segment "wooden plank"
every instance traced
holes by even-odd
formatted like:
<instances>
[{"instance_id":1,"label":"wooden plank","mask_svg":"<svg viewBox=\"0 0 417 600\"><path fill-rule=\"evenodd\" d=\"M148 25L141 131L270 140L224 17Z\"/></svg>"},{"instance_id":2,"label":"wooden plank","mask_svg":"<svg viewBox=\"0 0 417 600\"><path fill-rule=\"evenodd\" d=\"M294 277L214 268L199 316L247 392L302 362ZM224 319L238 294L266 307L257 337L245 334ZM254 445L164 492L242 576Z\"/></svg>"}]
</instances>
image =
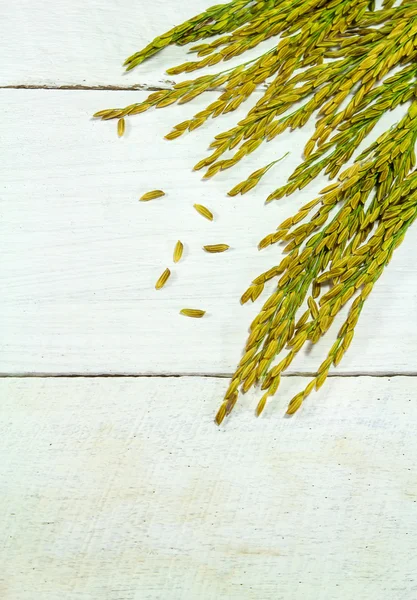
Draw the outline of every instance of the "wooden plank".
<instances>
[{"instance_id":1,"label":"wooden plank","mask_svg":"<svg viewBox=\"0 0 417 600\"><path fill-rule=\"evenodd\" d=\"M64 6L52 0L44 0L41 4L28 0L17 0L2 16L0 23L0 38L2 42L2 67L0 75L0 86L28 85L33 86L117 86L125 88L143 85L167 87L182 77L168 77L164 71L170 66L178 65L189 59L194 60L196 54L188 55L185 47L172 47L155 56L135 70L126 74L122 64L127 57L144 47L157 36L198 14L214 4L213 0L195 0L191 3L157 0L153 2L122 0L90 0L87 4L81 0L74 0ZM277 42L272 40L261 45L249 55L245 53L245 60L260 54ZM214 73L220 70L218 66L212 69ZM241 59L237 58L234 62L239 63ZM234 64L231 60L228 65Z\"/></svg>"},{"instance_id":2,"label":"wooden plank","mask_svg":"<svg viewBox=\"0 0 417 600\"><path fill-rule=\"evenodd\" d=\"M0 327L2 332L1 373L33 373L230 374L239 360L249 325L267 296L267 291L255 305L239 306L239 297L253 278L278 263L281 251L277 246L258 253L257 242L325 185L323 177L293 197L263 207L264 198L289 175L299 161L303 144L311 129L291 133L291 147L287 136L265 145L238 166L205 183L189 169L203 156L212 136L230 126L244 114L244 109L208 124L204 129L171 143L160 139L171 127L205 105L207 96L190 105L148 113L128 121L125 139L117 139L115 122L93 122L89 117L94 110L113 105L124 105L144 96L142 92L89 92L2 90L1 95L2 112L0 125L3 153L1 163L0 282ZM338 369L343 373L415 372L416 327L412 327L417 309L417 272L415 268L416 237L410 232L368 301L350 351ZM291 154L266 176L255 190L244 196L229 198L225 192L255 169L284 154L290 146ZM337 331L338 326L309 354L304 354L294 363L292 372L313 372L327 352ZM140 195L154 187L166 190L166 198L146 203L137 202ZM178 315L183 306L207 309L207 317L198 321ZM210 255L201 250L204 243L229 243L232 249L224 254ZM153 285L166 266L171 266L173 275L165 288L157 293ZM176 267L172 263L172 251L178 238L185 242L185 257ZM208 206L216 214L213 224L192 209L196 200Z\"/></svg>"},{"instance_id":3,"label":"wooden plank","mask_svg":"<svg viewBox=\"0 0 417 600\"><path fill-rule=\"evenodd\" d=\"M306 383L301 378L286 378L283 393L267 408L266 415L257 421L252 414L253 398L246 398L224 428L217 429L211 419L227 383L222 379L195 378L9 379L0 381L2 404L0 416L0 487L1 529L4 535L0 550L2 568L0 587L4 600L105 598L109 600L190 600L301 600L308 598L343 600L366 598L414 600L417 595L416 580L416 438L417 398L414 378L336 378L310 399L294 419L282 419L285 398Z\"/></svg>"}]
</instances>

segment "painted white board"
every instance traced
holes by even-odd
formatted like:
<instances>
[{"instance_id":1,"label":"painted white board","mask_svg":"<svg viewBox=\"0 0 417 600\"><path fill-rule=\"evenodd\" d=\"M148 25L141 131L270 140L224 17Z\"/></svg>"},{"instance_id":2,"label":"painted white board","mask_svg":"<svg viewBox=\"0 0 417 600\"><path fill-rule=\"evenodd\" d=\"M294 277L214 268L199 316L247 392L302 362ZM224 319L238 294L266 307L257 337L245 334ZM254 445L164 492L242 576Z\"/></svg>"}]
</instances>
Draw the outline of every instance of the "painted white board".
<instances>
[{"instance_id":1,"label":"painted white board","mask_svg":"<svg viewBox=\"0 0 417 600\"><path fill-rule=\"evenodd\" d=\"M0 78L0 86L36 86L57 87L66 86L101 87L120 87L125 88L147 86L169 87L173 81L181 80L180 76L169 76L165 74L167 68L180 64L189 59L195 60L195 54L187 54L189 48L173 46L156 55L136 69L127 74L122 64L126 58L144 47L155 38L217 3L213 0L194 0L190 3L167 0L158 0L151 2L124 0L76 0L57 2L50 0L35 1L31 0L17 0L8 6L1 7L0 36L2 48L2 60ZM276 40L270 40L256 49L249 55L255 57L276 44ZM218 65L212 68L213 72L219 70ZM234 62L239 63L242 58L237 58ZM245 54L246 61L249 54Z\"/></svg>"},{"instance_id":2,"label":"painted white board","mask_svg":"<svg viewBox=\"0 0 417 600\"><path fill-rule=\"evenodd\" d=\"M281 418L288 397L306 383L299 378L285 378L282 394L273 400L260 420L253 416L254 397L245 399L223 428L217 428L211 420L227 384L223 379L195 378L68 378L1 379L0 440L0 502L2 529L0 590L3 600L90 600L98 598L109 600L288 600L415 599L417 595L416 522L416 394L414 378L334 378L292 419Z\"/></svg>"},{"instance_id":3,"label":"painted white board","mask_svg":"<svg viewBox=\"0 0 417 600\"><path fill-rule=\"evenodd\" d=\"M309 129L289 135L265 145L233 169L205 182L190 169L205 153L212 136L237 122L247 108L209 123L205 128L172 142L161 139L171 127L208 103L207 94L191 105L151 111L128 120L126 137L118 140L115 121L103 123L89 119L96 109L126 105L145 96L144 92L4 90L0 93L2 109L0 120L3 154L0 164L0 286L0 325L2 333L0 373L128 373L231 374L242 353L249 324L268 294L267 289L255 305L241 307L238 300L253 278L278 263L282 250L276 246L259 253L256 243L320 190L327 182L323 177L292 197L264 206L267 194L283 183L299 162ZM416 373L417 332L413 326L417 309L416 235L411 231L366 303L351 349L338 369L343 373ZM266 175L256 189L244 196L228 197L226 192L254 170L283 155L290 148L290 154ZM292 365L293 372L313 372L326 354L337 331L336 326L311 354L301 356ZM137 200L146 190L162 187L168 195L146 204ZM180 309L186 307L206 309L208 315L200 321L179 316ZM202 250L202 245L222 242L232 246L226 254L209 255ZM156 293L153 285L166 266L172 267L172 277L164 289ZM216 216L213 222L206 221L192 208L195 201L210 207ZM186 245L184 259L174 267L171 254L178 238Z\"/></svg>"}]
</instances>

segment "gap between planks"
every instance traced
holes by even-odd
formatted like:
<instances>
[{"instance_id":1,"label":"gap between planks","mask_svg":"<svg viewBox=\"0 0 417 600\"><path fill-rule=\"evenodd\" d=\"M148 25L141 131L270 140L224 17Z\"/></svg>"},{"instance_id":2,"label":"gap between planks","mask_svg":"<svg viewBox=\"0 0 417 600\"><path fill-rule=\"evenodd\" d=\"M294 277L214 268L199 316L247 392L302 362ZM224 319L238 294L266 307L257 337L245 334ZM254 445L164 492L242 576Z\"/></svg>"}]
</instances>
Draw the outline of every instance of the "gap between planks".
<instances>
[{"instance_id":1,"label":"gap between planks","mask_svg":"<svg viewBox=\"0 0 417 600\"><path fill-rule=\"evenodd\" d=\"M51 373L46 372L42 373L0 373L0 379L13 378L200 378L227 379L232 377L232 373L209 374L205 373L195 373L191 374L185 373L161 373L155 374L119 373L92 373L88 374L82 373ZM401 373L388 371L386 372L363 372L357 373L353 372L341 373L329 373L327 378L357 378L362 377L383 378L406 377L412 378L417 376L417 372L407 372ZM317 376L316 372L301 371L281 375L282 378L307 377L311 378Z\"/></svg>"},{"instance_id":2,"label":"gap between planks","mask_svg":"<svg viewBox=\"0 0 417 600\"><path fill-rule=\"evenodd\" d=\"M169 80L162 81L160 85L153 85L144 83L140 85L140 83L128 86L108 85L84 85L80 84L64 85L55 85L20 84L0 86L0 90L7 89L47 90L99 91L163 91L173 89L177 82ZM220 86L218 87L208 88L203 92L220 92L225 91L225 87ZM268 85L262 85L252 93L264 92L267 89Z\"/></svg>"}]
</instances>

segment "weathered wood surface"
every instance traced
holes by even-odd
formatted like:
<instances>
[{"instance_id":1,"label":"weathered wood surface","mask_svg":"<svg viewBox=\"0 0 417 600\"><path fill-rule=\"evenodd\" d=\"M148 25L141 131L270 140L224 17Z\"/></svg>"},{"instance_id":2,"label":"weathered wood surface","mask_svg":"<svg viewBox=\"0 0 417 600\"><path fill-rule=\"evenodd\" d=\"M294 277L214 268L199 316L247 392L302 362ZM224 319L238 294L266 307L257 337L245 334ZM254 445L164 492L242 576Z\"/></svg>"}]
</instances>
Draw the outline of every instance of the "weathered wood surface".
<instances>
[{"instance_id":1,"label":"weathered wood surface","mask_svg":"<svg viewBox=\"0 0 417 600\"><path fill-rule=\"evenodd\" d=\"M254 396L246 397L224 428L216 428L211 419L228 382L220 378L55 378L3 379L0 383L2 406L0 416L0 473L2 529L0 589L2 600L62 599L155 600L220 600L289 600L414 599L417 595L416 568L416 394L414 378L348 378L331 380L320 394L313 395L294 419L281 418L287 397L301 388L305 378L285 378L283 388L260 419L253 418Z\"/></svg>"},{"instance_id":2,"label":"weathered wood surface","mask_svg":"<svg viewBox=\"0 0 417 600\"><path fill-rule=\"evenodd\" d=\"M298 162L308 130L291 134L292 146L287 135L250 156L237 167L205 182L190 169L203 156L214 134L235 122L239 114L214 121L202 130L168 143L162 135L197 108L186 105L149 112L129 120L125 138L117 139L115 121L103 123L89 119L94 110L111 105L122 106L146 95L142 92L3 90L0 95L3 110L0 124L4 152L0 167L1 178L0 269L0 323L2 331L0 370L4 373L28 373L231 374L240 357L250 324L272 287L253 305L241 307L238 300L253 278L278 263L283 251L278 245L259 253L256 243L320 190L327 180L323 177L291 198L263 206L267 194L285 181ZM414 260L417 237L410 232L366 304L351 349L338 368L339 373L416 373L417 328L412 327L417 309L417 273ZM257 168L289 150L290 154L265 176L257 188L245 196L227 197L227 191ZM292 373L314 372L328 350L338 328L338 323L311 353L303 354L292 366ZM164 188L166 197L147 203L137 201L145 190ZM208 316L198 321L178 315L183 307L203 308ZM232 248L224 254L208 255L201 246L212 243L228 243ZM166 287L157 292L153 285L167 265L173 273ZM211 223L193 209L195 201L210 207L216 217ZM185 244L184 259L174 266L171 255L178 238ZM202 107L204 98L195 103Z\"/></svg>"}]
</instances>

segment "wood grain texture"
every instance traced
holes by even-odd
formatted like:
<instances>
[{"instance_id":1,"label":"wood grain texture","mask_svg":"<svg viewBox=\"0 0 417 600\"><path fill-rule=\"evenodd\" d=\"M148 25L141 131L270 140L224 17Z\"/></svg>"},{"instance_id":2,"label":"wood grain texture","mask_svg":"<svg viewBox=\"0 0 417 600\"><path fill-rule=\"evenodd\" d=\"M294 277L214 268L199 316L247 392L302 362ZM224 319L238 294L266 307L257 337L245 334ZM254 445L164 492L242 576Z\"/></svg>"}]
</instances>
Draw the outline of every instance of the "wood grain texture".
<instances>
[{"instance_id":1,"label":"wood grain texture","mask_svg":"<svg viewBox=\"0 0 417 600\"><path fill-rule=\"evenodd\" d=\"M285 398L305 383L298 378L285 378L283 393L271 402L261 420L253 418L254 397L246 397L223 429L213 426L212 417L227 383L223 379L193 378L22 379L0 381L1 408L0 419L0 473L2 529L0 589L2 600L88 600L99 598L110 600L305 600L346 600L357 599L412 600L417 597L416 520L416 393L414 379L397 377L385 382L375 378L333 379L325 389L310 398L296 418L282 419Z\"/></svg>"},{"instance_id":2,"label":"wood grain texture","mask_svg":"<svg viewBox=\"0 0 417 600\"><path fill-rule=\"evenodd\" d=\"M291 420L282 417L289 399L307 384L306 377L285 377L280 391L257 421L252 414L258 398L253 391L241 400L224 428L214 427L213 417L228 383L224 378L187 377L0 379L0 530L0 600L353 600L416 600L416 505L415 378L333 377ZM0 374L41 373L230 374L239 358L249 324L261 304L239 307L238 299L253 277L279 261L280 248L257 252L257 241L324 187L323 178L290 199L263 208L265 196L284 181L298 163L311 126L262 147L241 165L205 184L189 169L202 157L213 136L242 118L248 106L172 144L161 139L171 126L197 112L215 96L208 93L191 105L152 112L127 122L126 136L118 141L115 122L95 123L89 116L98 109L127 104L146 98L142 92L85 92L1 90L0 151ZM176 78L163 75L167 67L184 61L186 48L170 48L126 76L120 63L163 31L212 5L214 0L196 0L192 3L93 0L65 2L18 0L0 12L2 56L0 86L170 88ZM416 237L411 231L368 301L350 351L338 369L338 373L417 373L415 316L417 307ZM225 192L255 169L288 151L292 153L247 196L229 199ZM328 337L310 355L301 356L291 372L314 371L330 344ZM168 193L165 198L144 205L137 200L147 190L161 187ZM207 318L195 321L177 314L185 306L207 309ZM191 208L195 202L207 205L216 214L213 224L205 221ZM224 255L207 255L202 245L227 242L232 248ZM154 283L167 265L173 273L165 289L155 292ZM184 259L173 266L172 251L178 238L185 243Z\"/></svg>"},{"instance_id":3,"label":"wood grain texture","mask_svg":"<svg viewBox=\"0 0 417 600\"><path fill-rule=\"evenodd\" d=\"M265 145L240 165L205 183L190 168L204 155L211 138L243 116L246 107L172 143L161 138L171 127L205 105L207 97L200 98L194 105L150 112L128 120L125 137L118 140L115 121L103 123L89 119L95 110L113 105L125 105L146 95L142 92L99 92L4 90L0 93L2 108L0 127L3 148L8 148L1 161L0 284L0 327L2 331L0 373L30 373L231 374L242 352L249 324L266 298L268 289L254 305L241 307L238 300L253 278L278 263L282 250L276 246L259 253L256 243L320 190L327 183L324 177L290 198L263 207L264 199L272 189L283 183L300 160L301 150L313 125ZM417 309L416 237L411 230L366 304L352 346L337 372L352 373L416 372L417 329L412 327ZM231 199L225 192L257 168L282 155L290 148L291 154L269 172L253 192ZM293 372L313 372L325 355L338 328L338 323L310 354L304 354L292 365ZM207 316L198 321L178 315L183 307L206 309ZM147 203L137 201L144 192L161 187L167 196ZM225 254L207 254L202 245L227 242L232 248ZM211 224L193 209L195 201L210 207L216 218ZM168 265L173 272L164 290L154 290L156 279ZM185 244L184 259L177 265L172 264L172 252L178 238Z\"/></svg>"},{"instance_id":4,"label":"wood grain texture","mask_svg":"<svg viewBox=\"0 0 417 600\"><path fill-rule=\"evenodd\" d=\"M144 47L157 36L203 11L214 4L213 0L195 0L191 3L160 0L151 2L124 0L74 0L67 2L17 0L13 4L13 9L3 10L0 22L0 38L2 42L2 66L0 74L0 86L20 85L33 86L115 86L124 87L157 86L168 87L181 77L170 77L165 74L166 67L179 64L187 60L187 48L173 47L160 53L127 75L122 65L127 57ZM250 56L257 56L276 42L271 41L256 48Z\"/></svg>"}]
</instances>

